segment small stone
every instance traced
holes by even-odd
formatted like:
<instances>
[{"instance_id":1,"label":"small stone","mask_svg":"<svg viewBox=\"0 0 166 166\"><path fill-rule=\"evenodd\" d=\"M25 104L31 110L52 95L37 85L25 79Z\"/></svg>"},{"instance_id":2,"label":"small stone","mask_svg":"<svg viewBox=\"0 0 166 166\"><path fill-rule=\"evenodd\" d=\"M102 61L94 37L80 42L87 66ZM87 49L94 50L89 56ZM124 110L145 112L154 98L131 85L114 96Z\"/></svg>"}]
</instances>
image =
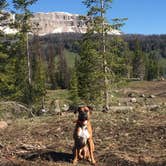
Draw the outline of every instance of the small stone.
<instances>
[{"instance_id":1,"label":"small stone","mask_svg":"<svg viewBox=\"0 0 166 166\"><path fill-rule=\"evenodd\" d=\"M135 103L137 102L137 99L136 98L132 98L131 97L130 102Z\"/></svg>"},{"instance_id":2,"label":"small stone","mask_svg":"<svg viewBox=\"0 0 166 166\"><path fill-rule=\"evenodd\" d=\"M153 95L150 95L149 98L155 98L157 96Z\"/></svg>"},{"instance_id":3,"label":"small stone","mask_svg":"<svg viewBox=\"0 0 166 166\"><path fill-rule=\"evenodd\" d=\"M7 122L3 121L0 121L0 130L3 129L7 128L8 126Z\"/></svg>"},{"instance_id":4,"label":"small stone","mask_svg":"<svg viewBox=\"0 0 166 166\"><path fill-rule=\"evenodd\" d=\"M145 94L141 94L140 97L145 98Z\"/></svg>"}]
</instances>

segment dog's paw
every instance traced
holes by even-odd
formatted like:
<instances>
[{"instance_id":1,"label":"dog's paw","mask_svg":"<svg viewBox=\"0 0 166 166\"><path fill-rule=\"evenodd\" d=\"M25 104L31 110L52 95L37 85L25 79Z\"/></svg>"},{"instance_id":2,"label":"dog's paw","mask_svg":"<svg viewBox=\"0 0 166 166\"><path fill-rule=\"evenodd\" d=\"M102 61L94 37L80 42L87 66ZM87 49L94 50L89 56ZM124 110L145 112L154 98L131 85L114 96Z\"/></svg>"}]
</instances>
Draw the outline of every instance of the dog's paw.
<instances>
[{"instance_id":1,"label":"dog's paw","mask_svg":"<svg viewBox=\"0 0 166 166\"><path fill-rule=\"evenodd\" d=\"M95 166L97 166L96 162L97 161L93 160L90 162Z\"/></svg>"},{"instance_id":2,"label":"dog's paw","mask_svg":"<svg viewBox=\"0 0 166 166\"><path fill-rule=\"evenodd\" d=\"M77 165L78 160L76 159L73 160L73 165Z\"/></svg>"}]
</instances>

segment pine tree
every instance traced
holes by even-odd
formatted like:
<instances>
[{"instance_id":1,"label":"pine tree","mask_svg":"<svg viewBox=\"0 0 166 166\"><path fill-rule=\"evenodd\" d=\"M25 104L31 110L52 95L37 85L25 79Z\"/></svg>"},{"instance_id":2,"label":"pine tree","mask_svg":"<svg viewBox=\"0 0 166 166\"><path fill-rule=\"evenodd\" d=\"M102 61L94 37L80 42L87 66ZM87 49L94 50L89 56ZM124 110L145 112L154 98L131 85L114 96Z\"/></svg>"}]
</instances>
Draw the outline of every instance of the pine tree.
<instances>
[{"instance_id":1,"label":"pine tree","mask_svg":"<svg viewBox=\"0 0 166 166\"><path fill-rule=\"evenodd\" d=\"M4 47L2 46L4 45L0 44L0 51L1 49L0 54L0 65L1 63L0 68L0 96L2 96L6 95L6 94L8 90L8 81L7 77L6 73L7 75L6 67L8 56L5 52L3 52Z\"/></svg>"},{"instance_id":2,"label":"pine tree","mask_svg":"<svg viewBox=\"0 0 166 166\"><path fill-rule=\"evenodd\" d=\"M147 80L159 79L160 75L160 69L159 64L160 54L158 50L156 51L150 51L148 55L147 56L147 60L146 67L147 69L146 68L147 72Z\"/></svg>"},{"instance_id":3,"label":"pine tree","mask_svg":"<svg viewBox=\"0 0 166 166\"><path fill-rule=\"evenodd\" d=\"M96 103L101 104L108 110L110 100L109 98L111 78L114 74L112 69L108 62L111 58L114 51L110 52L108 41L108 32L110 32L112 28L121 26L123 19L116 19L116 22L112 26L106 21L105 16L106 12L111 6L112 0L84 0L83 2L88 9L88 13L86 19L88 28L87 30L87 34L85 35L81 45L82 45L80 56L80 64L78 68L79 82L79 95L85 100L92 101L96 101Z\"/></svg>"},{"instance_id":4,"label":"pine tree","mask_svg":"<svg viewBox=\"0 0 166 166\"><path fill-rule=\"evenodd\" d=\"M62 43L60 43L60 45L58 47L58 52L57 50L58 57L57 72L57 81L59 86L63 89L67 89L69 86L69 76L70 78L69 69L67 63L66 58L64 54L64 47Z\"/></svg>"},{"instance_id":5,"label":"pine tree","mask_svg":"<svg viewBox=\"0 0 166 166\"><path fill-rule=\"evenodd\" d=\"M71 73L70 85L69 89L70 95L70 100L72 101L71 105L78 105L80 100L78 94L78 79L77 74L75 69L74 67Z\"/></svg>"},{"instance_id":6,"label":"pine tree","mask_svg":"<svg viewBox=\"0 0 166 166\"><path fill-rule=\"evenodd\" d=\"M16 19L17 20L15 25L16 27L19 31L20 32L16 34L17 40L16 46L15 48L16 52L15 56L17 57L16 62L16 70L15 72L17 73L16 80L16 84L20 86L18 86L18 91L16 96L24 102L30 106L32 105L33 101L33 92L31 66L30 56L29 49L29 39L28 34L30 30L31 27L30 26L29 21L32 15L32 14L29 9L30 6L38 0L13 0L13 4L16 10L19 11L19 15L18 13Z\"/></svg>"},{"instance_id":7,"label":"pine tree","mask_svg":"<svg viewBox=\"0 0 166 166\"><path fill-rule=\"evenodd\" d=\"M53 90L54 90L56 89L58 85L57 86L56 73L55 58L55 53L56 55L55 48L55 47L51 42L48 47L48 51L47 55L48 59L48 71L47 75L48 79L47 77L49 84L50 82L51 86L50 88Z\"/></svg>"},{"instance_id":8,"label":"pine tree","mask_svg":"<svg viewBox=\"0 0 166 166\"><path fill-rule=\"evenodd\" d=\"M46 89L45 84L46 79L45 66L46 66L43 59L42 52L40 48L41 46L38 34L34 32L33 38L31 42L31 50L30 54L32 55L31 61L32 65L32 78L33 96L33 102L37 105L41 106L43 98L44 98Z\"/></svg>"},{"instance_id":9,"label":"pine tree","mask_svg":"<svg viewBox=\"0 0 166 166\"><path fill-rule=\"evenodd\" d=\"M32 81L31 76L31 66L30 61L29 46L29 42L28 33L30 30L30 25L29 21L32 16L32 14L29 9L29 5L30 6L36 2L38 0L13 0L13 2L15 9L20 10L21 14L20 16L19 14L18 25L17 23L17 28L19 28L21 33L23 34L23 38L25 38L22 40L26 40L23 42L26 42L26 53L27 57L28 73L28 77L29 85L31 86Z\"/></svg>"},{"instance_id":10,"label":"pine tree","mask_svg":"<svg viewBox=\"0 0 166 166\"><path fill-rule=\"evenodd\" d=\"M10 78L8 73L9 73L8 67L10 63L9 61L9 57L8 52L9 43L5 43L7 42L3 39L5 39L5 35L3 31L0 30L0 97L5 97L9 95L13 89L13 86L11 86L13 80ZM4 10L7 6L8 5L6 1L4 0L0 0L0 26L7 26L9 23L8 19L9 15L6 11L5 13ZM7 46L8 44L8 48Z\"/></svg>"},{"instance_id":11,"label":"pine tree","mask_svg":"<svg viewBox=\"0 0 166 166\"><path fill-rule=\"evenodd\" d=\"M102 58L98 50L97 52L96 48L99 47L98 36L93 34L88 34L86 35L85 35L83 40L81 44L80 58L78 63L77 65L78 81L78 85L79 95L84 102L88 104L92 103L97 104L97 103L100 104L102 103L102 92L101 92L103 84L102 75L102 68L101 64L102 62Z\"/></svg>"},{"instance_id":12,"label":"pine tree","mask_svg":"<svg viewBox=\"0 0 166 166\"><path fill-rule=\"evenodd\" d=\"M136 38L135 43L135 48L133 62L133 75L135 78L139 78L139 79L143 80L145 76L145 57L143 51L142 51L138 40Z\"/></svg>"}]
</instances>

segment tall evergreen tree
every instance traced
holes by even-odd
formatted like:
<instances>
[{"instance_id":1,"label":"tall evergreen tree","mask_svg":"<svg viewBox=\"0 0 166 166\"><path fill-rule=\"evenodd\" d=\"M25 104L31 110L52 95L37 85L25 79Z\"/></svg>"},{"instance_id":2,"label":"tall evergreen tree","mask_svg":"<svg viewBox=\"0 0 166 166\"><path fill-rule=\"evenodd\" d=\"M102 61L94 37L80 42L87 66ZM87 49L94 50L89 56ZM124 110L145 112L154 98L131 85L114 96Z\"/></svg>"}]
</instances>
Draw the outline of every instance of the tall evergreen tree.
<instances>
[{"instance_id":1,"label":"tall evergreen tree","mask_svg":"<svg viewBox=\"0 0 166 166\"><path fill-rule=\"evenodd\" d=\"M37 104L41 106L42 102L41 101L43 100L45 93L45 89L46 89L45 85L46 79L46 74L45 69L46 71L46 66L44 61L41 49L41 46L38 34L38 30L32 33L34 34L31 43L31 50L30 54L32 55L32 74L32 79L33 95L33 101Z\"/></svg>"},{"instance_id":2,"label":"tall evergreen tree","mask_svg":"<svg viewBox=\"0 0 166 166\"><path fill-rule=\"evenodd\" d=\"M48 58L48 71L47 76L48 82L49 82L51 86L50 88L53 90L56 88L57 88L56 72L55 61L55 53L56 55L55 48L55 47L51 42L48 46L47 56Z\"/></svg>"},{"instance_id":3,"label":"tall evergreen tree","mask_svg":"<svg viewBox=\"0 0 166 166\"><path fill-rule=\"evenodd\" d=\"M71 73L70 85L69 89L70 95L70 100L73 102L70 104L74 105L77 105L79 102L80 101L78 93L78 80L77 73L74 67Z\"/></svg>"},{"instance_id":4,"label":"tall evergreen tree","mask_svg":"<svg viewBox=\"0 0 166 166\"><path fill-rule=\"evenodd\" d=\"M78 64L77 64L78 84L79 96L87 103L101 104L103 100L102 99L102 88L103 84L102 75L102 65L101 67L102 59L101 54L95 49L99 47L98 36L93 34L88 34L86 35L85 35L83 40L81 44L80 58Z\"/></svg>"},{"instance_id":5,"label":"tall evergreen tree","mask_svg":"<svg viewBox=\"0 0 166 166\"><path fill-rule=\"evenodd\" d=\"M115 24L111 26L105 19L105 15L107 11L111 6L112 0L84 0L83 2L86 6L88 9L88 13L86 18L87 22L88 29L87 30L87 34L85 35L81 45L82 45L82 47L80 55L80 64L78 68L79 72L79 95L80 95L85 99L91 101L98 101L95 103L99 103L102 104L106 110L109 106L110 99L109 98L109 90L110 92L109 86L111 82L111 76L113 75L113 71L110 66L108 62L113 53L113 50L111 53L110 51L108 43L108 32L109 32L117 25L116 29L117 27L118 29L123 20L119 19L116 20Z\"/></svg>"},{"instance_id":6,"label":"tall evergreen tree","mask_svg":"<svg viewBox=\"0 0 166 166\"><path fill-rule=\"evenodd\" d=\"M29 46L28 31L29 33L31 26L30 28L30 23L29 23L31 16L32 18L32 13L30 12L29 7L30 6L36 2L38 0L13 0L13 2L15 9L20 10L21 14L19 16L17 27L23 35L24 39L22 40L26 40L23 42L26 42L26 53L27 57L28 73L28 79L30 86L32 82L31 75L31 66L30 61Z\"/></svg>"},{"instance_id":7,"label":"tall evergreen tree","mask_svg":"<svg viewBox=\"0 0 166 166\"><path fill-rule=\"evenodd\" d=\"M57 51L58 57L57 72L57 81L59 86L63 89L67 89L69 86L69 77L70 79L69 69L67 63L66 58L64 54L64 47L62 43L60 43L60 44Z\"/></svg>"},{"instance_id":8,"label":"tall evergreen tree","mask_svg":"<svg viewBox=\"0 0 166 166\"><path fill-rule=\"evenodd\" d=\"M16 49L16 54L15 54L17 58L16 61L16 70L17 76L16 83L20 86L18 87L19 91L18 95L21 100L22 101L26 103L30 106L32 105L33 101L33 92L31 66L30 60L29 45L28 33L29 33L31 27L29 21L32 15L32 14L29 9L30 6L38 0L13 0L13 4L16 10L20 12L16 16L16 28L20 31L16 34L18 39L17 41L15 51Z\"/></svg>"},{"instance_id":9,"label":"tall evergreen tree","mask_svg":"<svg viewBox=\"0 0 166 166\"><path fill-rule=\"evenodd\" d=\"M8 96L7 95L11 92L9 92L10 90L8 89L13 89L10 87L11 79L9 79L8 71L7 69L9 56L8 53L5 40L4 41L5 35L4 33L1 29L0 32L0 97ZM4 12L4 10L7 6L8 5L6 1L7 0L0 0L0 26L7 26L9 24L8 19L8 15L9 17L8 13Z\"/></svg>"},{"instance_id":10,"label":"tall evergreen tree","mask_svg":"<svg viewBox=\"0 0 166 166\"><path fill-rule=\"evenodd\" d=\"M133 62L133 76L136 78L140 78L142 81L145 77L145 56L141 48L138 40L136 38L135 43L135 48Z\"/></svg>"},{"instance_id":11,"label":"tall evergreen tree","mask_svg":"<svg viewBox=\"0 0 166 166\"><path fill-rule=\"evenodd\" d=\"M150 51L148 55L147 53L147 61L146 66L147 70L146 68L147 72L147 80L159 79L160 77L160 70L161 70L159 66L160 54L158 50L154 51Z\"/></svg>"}]
</instances>

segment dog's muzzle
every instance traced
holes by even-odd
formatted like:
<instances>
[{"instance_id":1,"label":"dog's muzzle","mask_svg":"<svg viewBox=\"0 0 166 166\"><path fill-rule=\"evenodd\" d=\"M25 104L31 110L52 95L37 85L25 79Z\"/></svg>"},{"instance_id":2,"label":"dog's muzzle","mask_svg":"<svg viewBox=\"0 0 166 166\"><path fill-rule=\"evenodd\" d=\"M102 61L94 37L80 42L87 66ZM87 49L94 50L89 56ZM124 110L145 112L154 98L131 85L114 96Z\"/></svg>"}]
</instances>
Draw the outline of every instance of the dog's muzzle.
<instances>
[{"instance_id":1,"label":"dog's muzzle","mask_svg":"<svg viewBox=\"0 0 166 166\"><path fill-rule=\"evenodd\" d=\"M83 121L88 120L88 114L86 112L83 112L79 113L78 119L79 121Z\"/></svg>"}]
</instances>

